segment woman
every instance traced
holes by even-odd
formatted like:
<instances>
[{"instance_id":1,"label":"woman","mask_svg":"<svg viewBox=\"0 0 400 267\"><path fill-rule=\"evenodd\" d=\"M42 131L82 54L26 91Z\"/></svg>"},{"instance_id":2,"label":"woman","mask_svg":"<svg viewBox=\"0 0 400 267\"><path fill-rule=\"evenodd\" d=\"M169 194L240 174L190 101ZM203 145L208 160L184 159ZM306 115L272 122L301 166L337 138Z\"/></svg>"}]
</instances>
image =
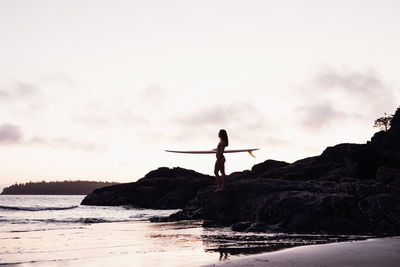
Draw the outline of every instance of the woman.
<instances>
[{"instance_id":1,"label":"woman","mask_svg":"<svg viewBox=\"0 0 400 267\"><path fill-rule=\"evenodd\" d=\"M225 158L223 154L224 152L225 147L229 145L227 132L223 129L221 129L218 134L220 141L218 144L216 151L216 161L215 166L214 173L216 177L217 187L216 191L220 191L224 189L225 185L225 165L224 167L225 162ZM220 171L222 176L220 179L219 172Z\"/></svg>"}]
</instances>

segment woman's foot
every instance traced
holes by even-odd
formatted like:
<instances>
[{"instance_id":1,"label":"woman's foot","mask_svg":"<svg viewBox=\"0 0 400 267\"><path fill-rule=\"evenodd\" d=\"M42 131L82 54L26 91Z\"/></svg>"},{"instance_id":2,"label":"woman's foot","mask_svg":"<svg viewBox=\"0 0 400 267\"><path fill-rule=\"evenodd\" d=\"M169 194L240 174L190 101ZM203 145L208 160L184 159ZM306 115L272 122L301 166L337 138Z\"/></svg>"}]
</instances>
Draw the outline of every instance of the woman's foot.
<instances>
[{"instance_id":1,"label":"woman's foot","mask_svg":"<svg viewBox=\"0 0 400 267\"><path fill-rule=\"evenodd\" d=\"M217 187L217 190L216 188L215 192L224 191L225 189L225 187Z\"/></svg>"}]
</instances>

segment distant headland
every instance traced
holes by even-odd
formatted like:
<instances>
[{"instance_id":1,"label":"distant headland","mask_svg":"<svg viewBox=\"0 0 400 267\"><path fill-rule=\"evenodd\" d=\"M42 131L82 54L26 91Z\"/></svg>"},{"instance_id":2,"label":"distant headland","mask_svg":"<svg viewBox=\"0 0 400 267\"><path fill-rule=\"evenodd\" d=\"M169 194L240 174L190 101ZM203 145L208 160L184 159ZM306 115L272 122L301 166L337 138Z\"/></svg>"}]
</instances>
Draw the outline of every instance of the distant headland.
<instances>
[{"instance_id":1,"label":"distant headland","mask_svg":"<svg viewBox=\"0 0 400 267\"><path fill-rule=\"evenodd\" d=\"M42 182L15 183L16 184L4 188L1 194L15 195L19 194L36 195L85 195L89 193L98 188L119 184L116 182L84 181L80 180L72 181L66 180L64 181L56 181L52 182L40 181Z\"/></svg>"}]
</instances>

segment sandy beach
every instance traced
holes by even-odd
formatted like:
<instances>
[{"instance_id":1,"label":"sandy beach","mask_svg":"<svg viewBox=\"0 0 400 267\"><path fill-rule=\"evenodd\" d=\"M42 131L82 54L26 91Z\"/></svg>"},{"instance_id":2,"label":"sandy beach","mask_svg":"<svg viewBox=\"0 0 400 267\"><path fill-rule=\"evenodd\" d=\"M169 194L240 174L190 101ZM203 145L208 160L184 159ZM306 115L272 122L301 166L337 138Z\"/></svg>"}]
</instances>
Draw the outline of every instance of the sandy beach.
<instances>
[{"instance_id":1,"label":"sandy beach","mask_svg":"<svg viewBox=\"0 0 400 267\"><path fill-rule=\"evenodd\" d=\"M124 207L88 206L78 205L83 196L24 196L0 195L0 265L45 266L183 266L199 266L226 261L232 262L243 257L300 246L342 242L350 240L365 240L369 236L338 235L322 235L242 232L233 231L228 227L218 227L204 226L201 220L150 223L148 219L153 216L165 216L175 211L161 210L139 209Z\"/></svg>"},{"instance_id":2,"label":"sandy beach","mask_svg":"<svg viewBox=\"0 0 400 267\"><path fill-rule=\"evenodd\" d=\"M115 223L80 224L73 227L39 231L4 232L0 240L0 247L2 251L0 258L0 264L11 265L17 264L33 266L143 266L149 264L153 266L184 266L191 262L198 266L218 261L219 254L215 253L205 253L202 235L206 234L199 223L191 222L187 225L183 223L159 223L137 222L121 222Z\"/></svg>"},{"instance_id":3,"label":"sandy beach","mask_svg":"<svg viewBox=\"0 0 400 267\"><path fill-rule=\"evenodd\" d=\"M386 238L375 238L371 236L349 235L326 235L240 232L233 231L228 227L218 227L204 226L202 220L151 223L147 220L152 216L165 216L174 211L162 210L136 209L126 207L84 206L78 204L83 196L0 196L1 215L0 220L0 265L46 266L197 266L278 266L396 266L400 258L400 237Z\"/></svg>"},{"instance_id":4,"label":"sandy beach","mask_svg":"<svg viewBox=\"0 0 400 267\"><path fill-rule=\"evenodd\" d=\"M297 267L335 267L339 266L356 267L374 267L378 266L391 267L399 266L400 258L400 237L389 237L385 238L377 238L360 241L356 241L315 245L296 247L274 252L266 253L259 255L248 256L205 266L257 266L280 267L296 266Z\"/></svg>"}]
</instances>

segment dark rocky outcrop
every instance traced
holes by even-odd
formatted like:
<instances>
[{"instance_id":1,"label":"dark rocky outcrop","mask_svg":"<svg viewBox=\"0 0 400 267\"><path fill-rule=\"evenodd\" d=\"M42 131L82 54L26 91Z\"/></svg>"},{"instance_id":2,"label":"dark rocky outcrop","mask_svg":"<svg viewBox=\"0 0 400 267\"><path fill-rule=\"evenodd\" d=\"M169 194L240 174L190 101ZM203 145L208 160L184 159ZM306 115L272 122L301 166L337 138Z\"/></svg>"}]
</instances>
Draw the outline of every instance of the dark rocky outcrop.
<instances>
[{"instance_id":1,"label":"dark rocky outcrop","mask_svg":"<svg viewBox=\"0 0 400 267\"><path fill-rule=\"evenodd\" d=\"M97 189L83 199L81 205L100 205L107 206L130 205L144 208L161 209L176 209L183 208L196 194L200 188L204 188L213 184L214 180L209 176L198 173L194 171L181 168L175 168L171 169L163 167L150 172L143 178L136 182L111 186Z\"/></svg>"},{"instance_id":2,"label":"dark rocky outcrop","mask_svg":"<svg viewBox=\"0 0 400 267\"><path fill-rule=\"evenodd\" d=\"M206 225L232 225L232 229L239 231L284 232L387 235L400 234L400 111L398 110L393 119L391 128L387 131L377 132L367 144L341 144L326 148L321 155L303 159L290 164L282 161L268 160L255 166L250 170L232 173L228 176L226 190L215 193L215 182L213 177L180 168L161 168L151 172L137 182L98 189L84 199L82 204L97 205L132 205L148 208L178 208L183 209L164 220L203 219Z\"/></svg>"}]
</instances>

